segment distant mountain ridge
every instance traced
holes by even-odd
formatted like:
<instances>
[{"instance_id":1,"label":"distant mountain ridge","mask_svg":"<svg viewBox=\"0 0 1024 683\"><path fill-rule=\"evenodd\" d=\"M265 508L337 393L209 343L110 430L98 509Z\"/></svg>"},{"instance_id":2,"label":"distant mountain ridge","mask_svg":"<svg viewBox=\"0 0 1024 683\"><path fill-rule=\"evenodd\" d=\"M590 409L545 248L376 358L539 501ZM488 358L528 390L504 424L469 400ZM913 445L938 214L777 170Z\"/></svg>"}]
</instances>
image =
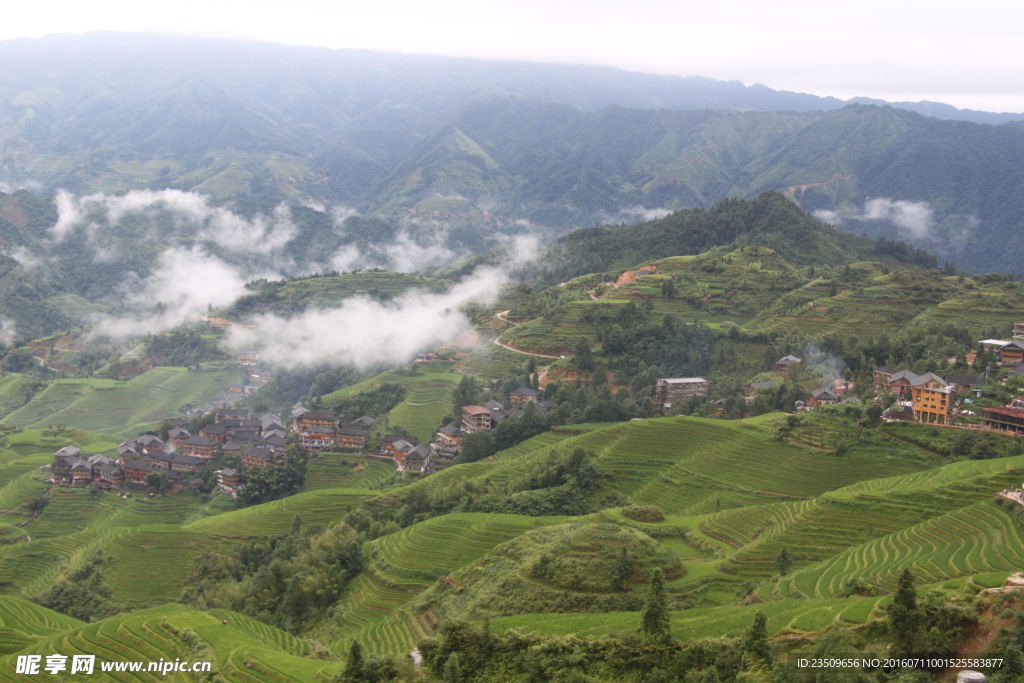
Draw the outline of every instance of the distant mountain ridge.
<instances>
[{"instance_id":1,"label":"distant mountain ridge","mask_svg":"<svg viewBox=\"0 0 1024 683\"><path fill-rule=\"evenodd\" d=\"M908 240L968 269L1021 272L1024 239L1017 227L1024 212L1024 123L989 125L923 116L891 106L859 104L731 82L632 73L604 67L499 62L129 34L89 34L0 42L0 191L30 186L44 193L63 188L79 194L174 187L266 209L283 200L342 204L366 214L480 234L528 230L550 235L603 223L632 222L685 207L708 207L726 197L752 198L768 190L780 191L841 229ZM936 116L1003 121L933 103L902 104Z\"/></svg>"}]
</instances>

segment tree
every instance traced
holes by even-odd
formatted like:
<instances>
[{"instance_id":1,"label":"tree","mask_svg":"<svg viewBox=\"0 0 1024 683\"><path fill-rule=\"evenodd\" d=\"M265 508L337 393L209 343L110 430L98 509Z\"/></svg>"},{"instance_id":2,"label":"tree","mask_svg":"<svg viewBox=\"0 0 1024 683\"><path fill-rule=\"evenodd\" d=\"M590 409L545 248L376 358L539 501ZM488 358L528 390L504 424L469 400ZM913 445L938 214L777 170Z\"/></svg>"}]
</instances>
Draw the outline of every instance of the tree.
<instances>
[{"instance_id":1,"label":"tree","mask_svg":"<svg viewBox=\"0 0 1024 683\"><path fill-rule=\"evenodd\" d=\"M363 680L363 657L362 648L358 640L353 640L350 647L346 664L341 676L341 680L345 683L357 683Z\"/></svg>"},{"instance_id":2,"label":"tree","mask_svg":"<svg viewBox=\"0 0 1024 683\"><path fill-rule=\"evenodd\" d=\"M593 353L586 339L581 339L576 345L574 352L574 363L577 368L585 372L593 370L594 364Z\"/></svg>"},{"instance_id":3,"label":"tree","mask_svg":"<svg viewBox=\"0 0 1024 683\"><path fill-rule=\"evenodd\" d=\"M791 567L793 562L787 546L783 546L780 550L775 559L775 566L780 575L786 575Z\"/></svg>"},{"instance_id":4,"label":"tree","mask_svg":"<svg viewBox=\"0 0 1024 683\"><path fill-rule=\"evenodd\" d=\"M763 668L771 664L771 653L768 642L767 623L767 618L764 612L759 610L755 615L753 623L746 633L743 642L743 652Z\"/></svg>"},{"instance_id":5,"label":"tree","mask_svg":"<svg viewBox=\"0 0 1024 683\"><path fill-rule=\"evenodd\" d=\"M670 638L670 616L668 612L664 590L664 577L661 569L656 569L652 575L648 594L644 606L641 618L640 632L662 642L668 642Z\"/></svg>"},{"instance_id":6,"label":"tree","mask_svg":"<svg viewBox=\"0 0 1024 683\"><path fill-rule=\"evenodd\" d=\"M620 550L619 556L616 564L613 570L611 584L613 590L621 591L627 588L629 579L635 570L635 561L630 557L626 547L624 545Z\"/></svg>"},{"instance_id":7,"label":"tree","mask_svg":"<svg viewBox=\"0 0 1024 683\"><path fill-rule=\"evenodd\" d=\"M909 569L904 569L900 577L893 601L887 608L890 629L892 634L897 656L905 657L914 655L918 639L921 621L914 584L914 579Z\"/></svg>"}]
</instances>

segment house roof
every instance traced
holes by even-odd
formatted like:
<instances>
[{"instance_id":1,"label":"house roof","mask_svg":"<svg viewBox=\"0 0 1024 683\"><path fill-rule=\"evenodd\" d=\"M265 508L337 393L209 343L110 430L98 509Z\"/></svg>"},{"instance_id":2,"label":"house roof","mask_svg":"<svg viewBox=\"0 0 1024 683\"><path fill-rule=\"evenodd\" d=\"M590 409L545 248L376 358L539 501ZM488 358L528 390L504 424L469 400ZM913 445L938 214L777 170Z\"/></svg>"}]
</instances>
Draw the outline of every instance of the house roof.
<instances>
[{"instance_id":1,"label":"house roof","mask_svg":"<svg viewBox=\"0 0 1024 683\"><path fill-rule=\"evenodd\" d=\"M510 392L509 396L533 396L531 397L541 396L543 392L537 390L529 387L521 387Z\"/></svg>"},{"instance_id":2,"label":"house roof","mask_svg":"<svg viewBox=\"0 0 1024 683\"><path fill-rule=\"evenodd\" d=\"M445 425L438 430L438 432L451 436L461 433L459 427L454 423L450 423Z\"/></svg>"},{"instance_id":3,"label":"house roof","mask_svg":"<svg viewBox=\"0 0 1024 683\"><path fill-rule=\"evenodd\" d=\"M660 385L662 383L667 384L690 384L707 383L706 379L702 377L682 377L678 378L661 378L657 381Z\"/></svg>"},{"instance_id":4,"label":"house roof","mask_svg":"<svg viewBox=\"0 0 1024 683\"><path fill-rule=\"evenodd\" d=\"M1024 419L1024 409L1004 406L998 406L994 407L983 407L981 412L1010 417L1014 417L1020 419Z\"/></svg>"},{"instance_id":5,"label":"house roof","mask_svg":"<svg viewBox=\"0 0 1024 683\"><path fill-rule=\"evenodd\" d=\"M787 355L777 361L777 365L787 365L795 363L802 363L802 359L798 357L791 355Z\"/></svg>"},{"instance_id":6,"label":"house roof","mask_svg":"<svg viewBox=\"0 0 1024 683\"><path fill-rule=\"evenodd\" d=\"M71 445L66 445L58 450L54 453L54 457L73 457L77 456L81 453L81 449L75 446Z\"/></svg>"},{"instance_id":7,"label":"house roof","mask_svg":"<svg viewBox=\"0 0 1024 683\"><path fill-rule=\"evenodd\" d=\"M826 390L822 390L814 394L814 398L820 401L823 400L838 400L838 396L830 391Z\"/></svg>"},{"instance_id":8,"label":"house roof","mask_svg":"<svg viewBox=\"0 0 1024 683\"><path fill-rule=\"evenodd\" d=\"M897 370L898 366L896 365L887 365L875 369L874 372L886 374L890 375Z\"/></svg>"},{"instance_id":9,"label":"house roof","mask_svg":"<svg viewBox=\"0 0 1024 683\"><path fill-rule=\"evenodd\" d=\"M491 399L484 403L484 407L488 410L492 412L497 411L501 411L505 410L505 406L501 403L495 400Z\"/></svg>"},{"instance_id":10,"label":"house roof","mask_svg":"<svg viewBox=\"0 0 1024 683\"><path fill-rule=\"evenodd\" d=\"M371 428L376 425L377 421L375 418L369 416L363 415L352 422L351 424L366 428L367 429Z\"/></svg>"},{"instance_id":11,"label":"house roof","mask_svg":"<svg viewBox=\"0 0 1024 683\"><path fill-rule=\"evenodd\" d=\"M1024 351L1024 345L1017 342L1009 342L1001 347L1000 351L1011 350Z\"/></svg>"},{"instance_id":12,"label":"house roof","mask_svg":"<svg viewBox=\"0 0 1024 683\"><path fill-rule=\"evenodd\" d=\"M336 433L348 436L367 436L370 431L366 428L358 425L354 423L343 426L335 431Z\"/></svg>"},{"instance_id":13,"label":"house roof","mask_svg":"<svg viewBox=\"0 0 1024 683\"><path fill-rule=\"evenodd\" d=\"M332 411L323 409L319 409L314 411L308 412L303 415L298 419L319 420L324 420L337 421L340 417Z\"/></svg>"},{"instance_id":14,"label":"house roof","mask_svg":"<svg viewBox=\"0 0 1024 683\"><path fill-rule=\"evenodd\" d=\"M144 460L136 459L125 460L123 467L125 470L150 471L161 469L159 466Z\"/></svg>"},{"instance_id":15,"label":"house roof","mask_svg":"<svg viewBox=\"0 0 1024 683\"><path fill-rule=\"evenodd\" d=\"M985 380L982 376L966 374L947 374L945 377L948 382L959 385L966 386L976 386L986 384Z\"/></svg>"},{"instance_id":16,"label":"house roof","mask_svg":"<svg viewBox=\"0 0 1024 683\"><path fill-rule=\"evenodd\" d=\"M187 438L191 436L191 433L186 430L182 428L175 428L168 431L168 438Z\"/></svg>"},{"instance_id":17,"label":"house roof","mask_svg":"<svg viewBox=\"0 0 1024 683\"><path fill-rule=\"evenodd\" d=\"M190 438L183 442L183 446L192 446L203 447L216 446L218 442L202 436L196 436Z\"/></svg>"},{"instance_id":18,"label":"house roof","mask_svg":"<svg viewBox=\"0 0 1024 683\"><path fill-rule=\"evenodd\" d=\"M490 409L482 406L474 405L469 405L462 408L463 412L472 415L490 414Z\"/></svg>"},{"instance_id":19,"label":"house roof","mask_svg":"<svg viewBox=\"0 0 1024 683\"><path fill-rule=\"evenodd\" d=\"M223 424L217 423L213 423L202 427L199 431L200 433L219 434L226 434L228 428Z\"/></svg>"}]
</instances>

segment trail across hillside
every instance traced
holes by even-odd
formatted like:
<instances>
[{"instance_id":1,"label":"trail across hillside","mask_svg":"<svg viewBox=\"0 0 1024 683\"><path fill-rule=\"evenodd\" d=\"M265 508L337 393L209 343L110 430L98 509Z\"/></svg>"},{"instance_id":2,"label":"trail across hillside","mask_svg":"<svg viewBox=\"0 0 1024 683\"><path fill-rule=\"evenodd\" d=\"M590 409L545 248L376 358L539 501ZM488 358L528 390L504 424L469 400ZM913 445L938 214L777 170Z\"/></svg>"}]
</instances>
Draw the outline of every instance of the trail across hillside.
<instances>
[{"instance_id":1,"label":"trail across hillside","mask_svg":"<svg viewBox=\"0 0 1024 683\"><path fill-rule=\"evenodd\" d=\"M492 340L497 345L507 350L520 354L543 358L554 359L556 360L562 358L562 356L556 355L548 355L522 350L509 345L501 341L500 336ZM507 310L495 313L494 317L499 320L513 327L520 324L507 319L507 316L510 310Z\"/></svg>"}]
</instances>

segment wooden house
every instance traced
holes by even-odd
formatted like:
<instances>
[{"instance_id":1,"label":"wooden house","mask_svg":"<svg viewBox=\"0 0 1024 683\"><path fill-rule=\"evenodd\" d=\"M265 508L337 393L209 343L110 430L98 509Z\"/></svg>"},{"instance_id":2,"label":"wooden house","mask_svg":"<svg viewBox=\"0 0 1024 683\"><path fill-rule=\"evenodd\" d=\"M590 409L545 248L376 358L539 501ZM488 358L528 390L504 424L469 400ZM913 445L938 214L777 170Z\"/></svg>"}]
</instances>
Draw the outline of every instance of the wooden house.
<instances>
[{"instance_id":1,"label":"wooden house","mask_svg":"<svg viewBox=\"0 0 1024 683\"><path fill-rule=\"evenodd\" d=\"M456 424L450 423L440 428L435 435L435 442L438 448L443 448L460 449L463 433Z\"/></svg>"},{"instance_id":2,"label":"wooden house","mask_svg":"<svg viewBox=\"0 0 1024 683\"><path fill-rule=\"evenodd\" d=\"M190 456L208 459L214 458L217 454L219 443L212 439L201 436L189 438L182 443L181 453Z\"/></svg>"},{"instance_id":3,"label":"wooden house","mask_svg":"<svg viewBox=\"0 0 1024 683\"><path fill-rule=\"evenodd\" d=\"M358 449L365 447L369 437L369 429L353 424L348 424L336 430L336 446L341 448Z\"/></svg>"},{"instance_id":4,"label":"wooden house","mask_svg":"<svg viewBox=\"0 0 1024 683\"><path fill-rule=\"evenodd\" d=\"M284 456L269 449L253 448L245 448L238 454L243 465L247 467L264 467L282 460Z\"/></svg>"},{"instance_id":5,"label":"wooden house","mask_svg":"<svg viewBox=\"0 0 1024 683\"><path fill-rule=\"evenodd\" d=\"M1024 343L1010 342L1001 347L998 352L999 356L999 360L1002 365L1019 365L1024 362Z\"/></svg>"},{"instance_id":6,"label":"wooden house","mask_svg":"<svg viewBox=\"0 0 1024 683\"><path fill-rule=\"evenodd\" d=\"M918 377L916 382L911 386L911 393L915 418L921 422L929 423L948 424L953 412L954 402L954 387L944 379L932 373L927 373Z\"/></svg>"}]
</instances>

